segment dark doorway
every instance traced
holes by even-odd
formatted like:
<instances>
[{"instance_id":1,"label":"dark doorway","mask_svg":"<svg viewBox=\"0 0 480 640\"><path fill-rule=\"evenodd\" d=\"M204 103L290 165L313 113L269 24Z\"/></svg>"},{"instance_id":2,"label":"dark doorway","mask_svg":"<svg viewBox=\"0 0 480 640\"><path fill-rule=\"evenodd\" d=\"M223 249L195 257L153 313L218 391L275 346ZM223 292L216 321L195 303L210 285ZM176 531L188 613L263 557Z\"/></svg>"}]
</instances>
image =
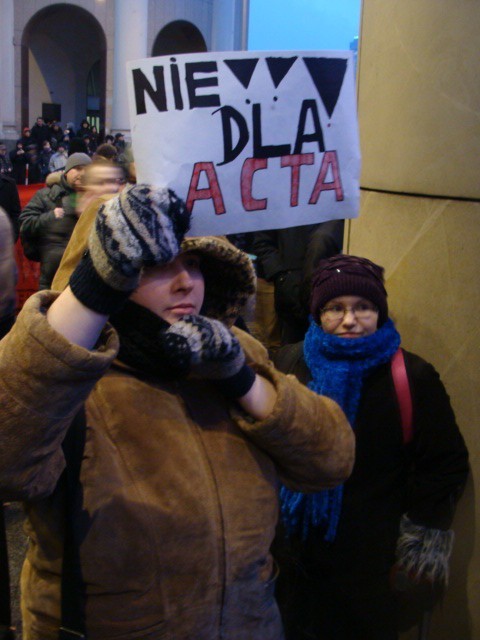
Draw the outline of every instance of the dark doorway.
<instances>
[{"instance_id":1,"label":"dark doorway","mask_svg":"<svg viewBox=\"0 0 480 640\"><path fill-rule=\"evenodd\" d=\"M37 12L30 20L24 30L22 38L22 126L30 125L40 112L43 103L60 105L63 122L73 122L76 127L88 115L88 106L89 74L96 64L96 115L103 123L105 118L106 38L102 27L96 18L85 9L71 4L60 3L51 5Z\"/></svg>"},{"instance_id":2,"label":"dark doorway","mask_svg":"<svg viewBox=\"0 0 480 640\"><path fill-rule=\"evenodd\" d=\"M158 34L155 40L152 50L152 56L157 56L173 54L203 52L207 51L206 43L201 33L197 27L191 23L183 20L178 20L167 24Z\"/></svg>"},{"instance_id":3,"label":"dark doorway","mask_svg":"<svg viewBox=\"0 0 480 640\"><path fill-rule=\"evenodd\" d=\"M43 120L47 123L54 121L61 122L61 105L52 103L42 103L42 116Z\"/></svg>"}]
</instances>

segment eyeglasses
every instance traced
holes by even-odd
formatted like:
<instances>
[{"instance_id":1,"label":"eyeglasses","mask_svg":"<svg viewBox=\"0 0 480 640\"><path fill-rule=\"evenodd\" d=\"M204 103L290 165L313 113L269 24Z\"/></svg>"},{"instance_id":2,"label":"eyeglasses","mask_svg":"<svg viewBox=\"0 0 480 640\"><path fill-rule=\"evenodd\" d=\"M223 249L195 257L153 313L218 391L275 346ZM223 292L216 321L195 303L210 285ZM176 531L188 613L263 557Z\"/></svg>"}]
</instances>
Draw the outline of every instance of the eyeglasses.
<instances>
[{"instance_id":1,"label":"eyeglasses","mask_svg":"<svg viewBox=\"0 0 480 640\"><path fill-rule=\"evenodd\" d=\"M324 308L320 310L320 314L326 321L338 321L343 320L347 312L352 312L357 319L364 320L371 319L374 315L379 313L378 308L374 305L368 302L360 302L351 307L346 307L340 304L335 304Z\"/></svg>"}]
</instances>

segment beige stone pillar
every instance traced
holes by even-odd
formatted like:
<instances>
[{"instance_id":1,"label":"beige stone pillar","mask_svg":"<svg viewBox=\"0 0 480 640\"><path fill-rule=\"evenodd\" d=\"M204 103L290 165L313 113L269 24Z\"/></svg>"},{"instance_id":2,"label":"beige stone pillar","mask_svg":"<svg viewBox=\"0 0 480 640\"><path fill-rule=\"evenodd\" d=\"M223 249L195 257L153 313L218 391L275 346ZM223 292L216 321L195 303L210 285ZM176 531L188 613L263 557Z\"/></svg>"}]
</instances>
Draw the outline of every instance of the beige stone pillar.
<instances>
[{"instance_id":1,"label":"beige stone pillar","mask_svg":"<svg viewBox=\"0 0 480 640\"><path fill-rule=\"evenodd\" d=\"M478 35L480 31L480 3L467 0L363 0L358 73L358 105L362 160L362 192L360 217L348 224L346 248L349 253L364 255L385 266L391 311L402 335L403 345L434 364L444 381L471 456L472 475L455 517L456 542L451 563L450 585L443 604L434 610L429 638L437 640L474 640L480 638L480 510L474 505L480 492L480 329L480 121ZM419 637L412 630L402 637L410 639Z\"/></svg>"},{"instance_id":2,"label":"beige stone pillar","mask_svg":"<svg viewBox=\"0 0 480 640\"><path fill-rule=\"evenodd\" d=\"M127 92L126 62L130 60L139 59L147 57L148 25L148 0L115 0L114 31L113 66L112 133L123 132L127 137L130 132L130 127Z\"/></svg>"},{"instance_id":3,"label":"beige stone pillar","mask_svg":"<svg viewBox=\"0 0 480 640\"><path fill-rule=\"evenodd\" d=\"M15 140L18 136L15 123L15 86L14 63L14 47L13 43L14 35L14 7L13 0L2 0L1 8L0 31L0 115L0 139L5 140Z\"/></svg>"}]
</instances>

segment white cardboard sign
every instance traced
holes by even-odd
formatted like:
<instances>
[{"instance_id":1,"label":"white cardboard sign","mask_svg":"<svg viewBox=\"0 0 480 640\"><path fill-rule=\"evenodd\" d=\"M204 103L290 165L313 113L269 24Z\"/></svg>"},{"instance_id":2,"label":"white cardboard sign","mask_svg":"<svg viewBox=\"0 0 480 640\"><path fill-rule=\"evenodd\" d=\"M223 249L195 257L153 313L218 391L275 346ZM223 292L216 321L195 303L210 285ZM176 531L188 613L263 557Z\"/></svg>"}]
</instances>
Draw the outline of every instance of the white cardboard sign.
<instances>
[{"instance_id":1,"label":"white cardboard sign","mask_svg":"<svg viewBox=\"0 0 480 640\"><path fill-rule=\"evenodd\" d=\"M358 216L360 158L355 100L353 58L350 52L327 51L249 52L183 54L130 61L127 66L132 141L138 181L158 186L168 186L184 199L192 212L192 235L216 235L296 226L334 219L350 218Z\"/></svg>"}]
</instances>

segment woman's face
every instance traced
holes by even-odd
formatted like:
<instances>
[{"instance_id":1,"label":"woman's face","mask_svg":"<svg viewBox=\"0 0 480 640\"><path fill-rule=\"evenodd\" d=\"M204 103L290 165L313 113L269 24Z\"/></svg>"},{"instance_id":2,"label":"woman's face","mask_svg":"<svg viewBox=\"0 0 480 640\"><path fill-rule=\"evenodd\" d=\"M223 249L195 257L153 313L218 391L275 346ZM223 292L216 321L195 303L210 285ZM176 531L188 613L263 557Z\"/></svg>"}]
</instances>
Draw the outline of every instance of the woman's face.
<instances>
[{"instance_id":1,"label":"woman's face","mask_svg":"<svg viewBox=\"0 0 480 640\"><path fill-rule=\"evenodd\" d=\"M320 314L320 323L322 328L326 333L345 338L357 338L367 336L372 334L377 330L378 320L378 310L373 303L361 296L340 296L333 299L326 303Z\"/></svg>"},{"instance_id":2,"label":"woman's face","mask_svg":"<svg viewBox=\"0 0 480 640\"><path fill-rule=\"evenodd\" d=\"M145 307L172 325L186 314L199 314L204 300L204 278L200 268L201 262L200 256L192 251L178 255L171 263L146 269L142 277L138 288L131 297L133 301Z\"/></svg>"}]
</instances>

